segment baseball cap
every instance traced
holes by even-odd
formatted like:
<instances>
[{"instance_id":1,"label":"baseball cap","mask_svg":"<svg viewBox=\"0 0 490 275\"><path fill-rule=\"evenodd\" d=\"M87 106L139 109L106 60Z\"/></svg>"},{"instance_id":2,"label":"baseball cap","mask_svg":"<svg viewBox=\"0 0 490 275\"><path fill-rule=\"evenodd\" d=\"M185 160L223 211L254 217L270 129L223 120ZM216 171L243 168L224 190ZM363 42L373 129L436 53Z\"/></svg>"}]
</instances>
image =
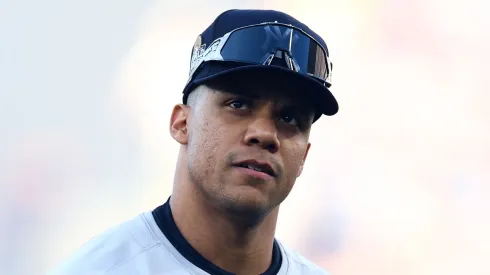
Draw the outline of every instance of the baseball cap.
<instances>
[{"instance_id":1,"label":"baseball cap","mask_svg":"<svg viewBox=\"0 0 490 275\"><path fill-rule=\"evenodd\" d=\"M203 52L211 47L215 41L231 31L253 25L260 24L267 22L274 22L298 28L311 37L323 48L327 58L329 58L329 54L327 46L323 39L316 33L307 26L291 16L283 12L272 10L247 10L233 9L221 13L207 29L198 36L192 49L191 60L191 70L190 77L183 91L183 102L186 103L188 96L196 87L216 78L232 75L239 75L268 74L280 76L282 81L288 81L292 86L302 88L299 90L305 97L309 97L316 107L318 111L315 117L315 122L322 114L330 116L335 115L338 111L338 105L337 101L329 89L330 83L326 84L308 75L297 72L286 67L260 64L253 64L233 62L218 62L208 61L204 62L197 68L192 68L196 55Z\"/></svg>"}]
</instances>

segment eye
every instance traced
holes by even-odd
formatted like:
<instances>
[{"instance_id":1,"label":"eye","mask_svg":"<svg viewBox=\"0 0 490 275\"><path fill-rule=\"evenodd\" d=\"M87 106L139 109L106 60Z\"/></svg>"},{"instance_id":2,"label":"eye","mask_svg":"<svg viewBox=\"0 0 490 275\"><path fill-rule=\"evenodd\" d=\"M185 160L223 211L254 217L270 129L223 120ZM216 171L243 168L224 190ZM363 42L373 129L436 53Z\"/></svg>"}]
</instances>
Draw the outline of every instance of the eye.
<instances>
[{"instance_id":1,"label":"eye","mask_svg":"<svg viewBox=\"0 0 490 275\"><path fill-rule=\"evenodd\" d=\"M239 99L234 99L228 103L228 106L232 108L233 109L247 109L249 108L249 104L245 100Z\"/></svg>"},{"instance_id":2,"label":"eye","mask_svg":"<svg viewBox=\"0 0 490 275\"><path fill-rule=\"evenodd\" d=\"M280 118L280 120L281 120L286 123L289 124L296 126L298 126L298 121L294 115L290 114L282 114Z\"/></svg>"}]
</instances>

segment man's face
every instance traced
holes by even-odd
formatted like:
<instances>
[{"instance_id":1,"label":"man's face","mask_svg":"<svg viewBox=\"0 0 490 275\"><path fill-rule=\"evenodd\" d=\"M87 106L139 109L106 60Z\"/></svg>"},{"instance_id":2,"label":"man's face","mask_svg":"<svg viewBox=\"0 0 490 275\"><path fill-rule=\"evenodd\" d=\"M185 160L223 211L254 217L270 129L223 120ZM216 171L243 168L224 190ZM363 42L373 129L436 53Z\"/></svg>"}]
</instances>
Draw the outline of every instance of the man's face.
<instances>
[{"instance_id":1,"label":"man's face","mask_svg":"<svg viewBox=\"0 0 490 275\"><path fill-rule=\"evenodd\" d=\"M288 195L301 171L309 149L309 134L313 117L313 108L300 96L301 92L242 83L236 83L216 91L203 86L196 102L189 107L187 118L187 155L189 175L203 195L216 206L234 214L262 216L280 204Z\"/></svg>"}]
</instances>

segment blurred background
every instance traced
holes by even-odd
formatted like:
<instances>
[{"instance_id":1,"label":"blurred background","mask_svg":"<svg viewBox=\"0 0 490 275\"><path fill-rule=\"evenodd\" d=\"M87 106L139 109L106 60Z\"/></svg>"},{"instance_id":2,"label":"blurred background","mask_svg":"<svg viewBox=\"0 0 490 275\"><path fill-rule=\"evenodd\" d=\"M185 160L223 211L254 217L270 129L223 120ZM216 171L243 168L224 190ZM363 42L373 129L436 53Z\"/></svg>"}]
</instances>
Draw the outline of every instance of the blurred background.
<instances>
[{"instance_id":1,"label":"blurred background","mask_svg":"<svg viewBox=\"0 0 490 275\"><path fill-rule=\"evenodd\" d=\"M332 90L341 104L338 115L321 119L316 123L311 136L312 146L303 175L282 207L277 232L278 238L333 274L420 275L490 274L490 128L489 89L485 80L490 62L489 1L479 0L342 0L213 0L191 1L149 0L61 1L5 0L0 5L0 275L43 274L92 237L112 226L163 203L170 194L178 146L167 132L172 105L181 102L181 93L187 79L191 48L197 36L224 10L234 8L258 8L282 10L303 21L324 38L329 46L334 66Z\"/></svg>"}]
</instances>

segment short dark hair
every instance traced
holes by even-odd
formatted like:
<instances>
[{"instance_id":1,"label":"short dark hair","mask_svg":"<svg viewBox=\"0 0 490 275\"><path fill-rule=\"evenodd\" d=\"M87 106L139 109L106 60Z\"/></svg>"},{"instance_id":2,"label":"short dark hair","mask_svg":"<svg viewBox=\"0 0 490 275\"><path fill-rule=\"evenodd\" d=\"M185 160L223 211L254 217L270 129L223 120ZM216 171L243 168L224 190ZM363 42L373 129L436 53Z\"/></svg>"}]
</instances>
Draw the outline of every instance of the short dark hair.
<instances>
[{"instance_id":1,"label":"short dark hair","mask_svg":"<svg viewBox=\"0 0 490 275\"><path fill-rule=\"evenodd\" d=\"M187 100L186 105L190 106L194 106L198 101L203 91L202 86L207 87L209 90L214 91L228 91L232 87L229 85L233 85L232 81L230 81L230 79L226 77L218 77L209 80L193 89L189 94Z\"/></svg>"}]
</instances>

